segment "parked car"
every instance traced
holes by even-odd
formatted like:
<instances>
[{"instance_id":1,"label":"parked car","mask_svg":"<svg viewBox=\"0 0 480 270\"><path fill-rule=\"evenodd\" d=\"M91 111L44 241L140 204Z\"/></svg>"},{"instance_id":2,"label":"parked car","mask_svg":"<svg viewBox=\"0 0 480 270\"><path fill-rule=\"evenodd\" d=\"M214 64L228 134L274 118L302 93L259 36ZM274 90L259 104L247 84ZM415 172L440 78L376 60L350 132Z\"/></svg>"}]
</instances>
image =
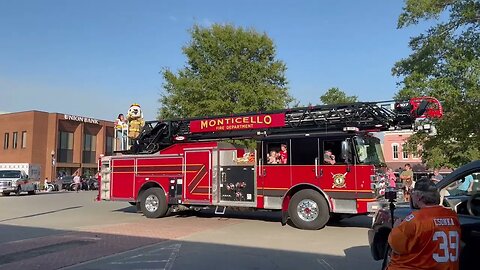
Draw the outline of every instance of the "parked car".
<instances>
[{"instance_id":1,"label":"parked car","mask_svg":"<svg viewBox=\"0 0 480 270\"><path fill-rule=\"evenodd\" d=\"M88 178L82 178L81 181L81 190L94 190L98 189L97 179L90 177Z\"/></svg>"},{"instance_id":2,"label":"parked car","mask_svg":"<svg viewBox=\"0 0 480 270\"><path fill-rule=\"evenodd\" d=\"M477 184L474 183L474 188L472 192L467 195L449 195L444 198L443 205L450 208L455 211L458 215L462 231L462 240L465 244L460 254L460 269L478 269L478 265L475 257L480 249L480 191ZM391 230L391 213L387 202L383 207L376 212L373 219L372 226L368 233L368 236L372 255L375 260L389 259L387 254L389 254L388 237ZM449 174L441 181L436 184L437 188L441 190L445 188L453 194L458 182L463 180L466 176L471 175L479 176L480 170L480 159L461 167ZM397 203L394 215L394 219L403 219L412 212L409 203Z\"/></svg>"},{"instance_id":3,"label":"parked car","mask_svg":"<svg viewBox=\"0 0 480 270\"><path fill-rule=\"evenodd\" d=\"M82 189L87 190L98 190L98 180L96 178L90 177L91 178L84 179L82 182Z\"/></svg>"},{"instance_id":4,"label":"parked car","mask_svg":"<svg viewBox=\"0 0 480 270\"><path fill-rule=\"evenodd\" d=\"M71 190L71 186L73 182L73 176L63 176L56 180L57 185L61 187L62 190Z\"/></svg>"}]
</instances>

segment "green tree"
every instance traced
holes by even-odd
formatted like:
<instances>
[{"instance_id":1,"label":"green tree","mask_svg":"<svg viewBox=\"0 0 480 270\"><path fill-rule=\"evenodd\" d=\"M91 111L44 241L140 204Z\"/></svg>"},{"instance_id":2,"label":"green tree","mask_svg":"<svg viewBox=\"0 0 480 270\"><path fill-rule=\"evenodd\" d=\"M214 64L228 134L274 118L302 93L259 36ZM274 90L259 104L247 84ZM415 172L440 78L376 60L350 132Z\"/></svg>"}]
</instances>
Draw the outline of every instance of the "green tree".
<instances>
[{"instance_id":1,"label":"green tree","mask_svg":"<svg viewBox=\"0 0 480 270\"><path fill-rule=\"evenodd\" d=\"M409 45L413 52L408 57L397 62L392 70L393 74L401 78L400 84L401 88L395 97L401 99L417 96L427 95L436 97L443 102L444 117L436 123L438 135L434 137L430 137L423 134L416 134L409 139L408 146L411 150L417 149L417 145L422 145L421 150L423 161L433 167L445 166L450 167L457 167L472 160L480 159L480 17L480 2L476 0L407 0L403 12L398 19L398 27L402 28L417 24L421 21L435 22L424 34L411 38Z\"/></svg>"},{"instance_id":2,"label":"green tree","mask_svg":"<svg viewBox=\"0 0 480 270\"><path fill-rule=\"evenodd\" d=\"M159 117L163 119L238 113L254 111L261 111L285 108L292 99L288 93L287 80L285 76L286 66L282 61L276 59L276 50L273 42L265 33L261 34L252 29L246 29L229 25L214 24L210 27L202 27L195 24L190 31L191 41L182 49L187 58L187 65L176 74L166 68L162 71L165 91L160 99L161 107L159 111Z\"/></svg>"},{"instance_id":3,"label":"green tree","mask_svg":"<svg viewBox=\"0 0 480 270\"><path fill-rule=\"evenodd\" d=\"M321 103L329 105L330 104L331 104L353 103L358 101L358 97L356 96L347 96L346 93L341 90L337 87L332 87L327 90L320 98Z\"/></svg>"}]
</instances>

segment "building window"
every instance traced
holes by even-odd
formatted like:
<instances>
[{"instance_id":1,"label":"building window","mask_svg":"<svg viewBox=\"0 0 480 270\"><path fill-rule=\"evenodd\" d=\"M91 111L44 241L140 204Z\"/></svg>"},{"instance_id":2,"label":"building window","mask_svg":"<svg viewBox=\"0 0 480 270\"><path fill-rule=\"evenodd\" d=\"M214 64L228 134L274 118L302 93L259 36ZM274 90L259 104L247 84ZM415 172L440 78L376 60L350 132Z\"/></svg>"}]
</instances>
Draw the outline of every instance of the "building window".
<instances>
[{"instance_id":1,"label":"building window","mask_svg":"<svg viewBox=\"0 0 480 270\"><path fill-rule=\"evenodd\" d=\"M5 133L4 136L4 149L8 149L9 145L9 133Z\"/></svg>"},{"instance_id":2,"label":"building window","mask_svg":"<svg viewBox=\"0 0 480 270\"><path fill-rule=\"evenodd\" d=\"M94 135L88 134L84 134L83 156L82 161L84 163L96 163L96 136Z\"/></svg>"},{"instance_id":3,"label":"building window","mask_svg":"<svg viewBox=\"0 0 480 270\"><path fill-rule=\"evenodd\" d=\"M17 148L18 144L18 132L13 132L13 136L12 140L13 140L12 144L12 148L15 149Z\"/></svg>"},{"instance_id":4,"label":"building window","mask_svg":"<svg viewBox=\"0 0 480 270\"><path fill-rule=\"evenodd\" d=\"M63 162L72 163L73 161L73 138L74 134L70 132L59 131L59 136L58 144L57 157L57 161L59 162Z\"/></svg>"},{"instance_id":5,"label":"building window","mask_svg":"<svg viewBox=\"0 0 480 270\"><path fill-rule=\"evenodd\" d=\"M395 143L393 144L392 145L392 149L393 159L398 159L399 157L399 145Z\"/></svg>"},{"instance_id":6,"label":"building window","mask_svg":"<svg viewBox=\"0 0 480 270\"><path fill-rule=\"evenodd\" d=\"M402 148L402 158L404 159L408 159L408 152L406 148L406 145L403 145Z\"/></svg>"},{"instance_id":7,"label":"building window","mask_svg":"<svg viewBox=\"0 0 480 270\"><path fill-rule=\"evenodd\" d=\"M113 155L113 148L114 138L110 136L106 136L105 153L108 157L109 156Z\"/></svg>"},{"instance_id":8,"label":"building window","mask_svg":"<svg viewBox=\"0 0 480 270\"><path fill-rule=\"evenodd\" d=\"M21 146L21 148L25 149L26 148L27 140L27 133L26 131L22 131Z\"/></svg>"}]
</instances>

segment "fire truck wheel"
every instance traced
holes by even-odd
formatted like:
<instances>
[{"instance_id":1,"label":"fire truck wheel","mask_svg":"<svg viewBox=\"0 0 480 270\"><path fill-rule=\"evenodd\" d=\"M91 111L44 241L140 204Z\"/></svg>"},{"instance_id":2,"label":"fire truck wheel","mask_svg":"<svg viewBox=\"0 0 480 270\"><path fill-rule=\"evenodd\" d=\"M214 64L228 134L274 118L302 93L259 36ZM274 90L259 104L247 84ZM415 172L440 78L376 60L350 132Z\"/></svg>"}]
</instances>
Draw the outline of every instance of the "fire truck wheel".
<instances>
[{"instance_id":1,"label":"fire truck wheel","mask_svg":"<svg viewBox=\"0 0 480 270\"><path fill-rule=\"evenodd\" d=\"M321 194L314 190L308 189L304 189L294 194L291 199L289 205L288 211L291 219L294 225L298 228L308 230L317 230L323 228L329 220L329 209L327 203L325 199Z\"/></svg>"},{"instance_id":2,"label":"fire truck wheel","mask_svg":"<svg viewBox=\"0 0 480 270\"><path fill-rule=\"evenodd\" d=\"M161 188L151 188L144 191L142 195L141 202L141 209L143 214L148 218L157 218L165 216L168 210L168 206L166 202L166 198L164 192Z\"/></svg>"}]
</instances>

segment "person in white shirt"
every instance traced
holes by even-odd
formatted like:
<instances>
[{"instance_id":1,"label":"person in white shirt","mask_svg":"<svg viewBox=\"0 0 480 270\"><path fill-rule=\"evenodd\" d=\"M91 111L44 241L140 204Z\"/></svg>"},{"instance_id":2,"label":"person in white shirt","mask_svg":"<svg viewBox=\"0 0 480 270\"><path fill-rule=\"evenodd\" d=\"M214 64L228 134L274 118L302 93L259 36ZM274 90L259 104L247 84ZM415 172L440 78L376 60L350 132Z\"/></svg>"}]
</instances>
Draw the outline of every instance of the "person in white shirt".
<instances>
[{"instance_id":1,"label":"person in white shirt","mask_svg":"<svg viewBox=\"0 0 480 270\"><path fill-rule=\"evenodd\" d=\"M81 180L78 172L75 172L74 175L73 181L75 184L75 189L77 193L78 193L78 192L80 188Z\"/></svg>"},{"instance_id":2,"label":"person in white shirt","mask_svg":"<svg viewBox=\"0 0 480 270\"><path fill-rule=\"evenodd\" d=\"M49 185L48 177L46 177L44 181L44 190L48 190L48 183Z\"/></svg>"}]
</instances>

